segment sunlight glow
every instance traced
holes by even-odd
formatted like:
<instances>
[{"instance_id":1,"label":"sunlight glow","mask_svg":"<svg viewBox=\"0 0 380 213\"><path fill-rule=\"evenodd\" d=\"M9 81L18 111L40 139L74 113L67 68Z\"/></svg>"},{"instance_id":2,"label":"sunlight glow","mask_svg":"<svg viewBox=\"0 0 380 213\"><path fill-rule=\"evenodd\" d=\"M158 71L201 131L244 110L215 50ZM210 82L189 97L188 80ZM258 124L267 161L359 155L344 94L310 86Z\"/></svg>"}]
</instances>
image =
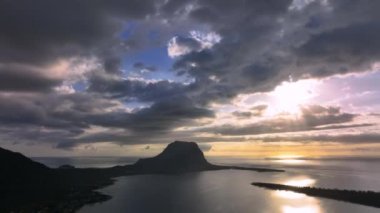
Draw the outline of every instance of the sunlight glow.
<instances>
[{"instance_id":1,"label":"sunlight glow","mask_svg":"<svg viewBox=\"0 0 380 213\"><path fill-rule=\"evenodd\" d=\"M304 157L300 155L289 155L283 154L285 155L280 155L273 157L277 160L275 161L283 164L301 164L305 162L305 160L301 159L300 158Z\"/></svg>"},{"instance_id":2,"label":"sunlight glow","mask_svg":"<svg viewBox=\"0 0 380 213\"><path fill-rule=\"evenodd\" d=\"M271 114L283 113L298 114L300 106L309 103L309 100L315 96L314 91L316 81L312 80L302 80L304 81L290 82L284 82L280 85L276 87L274 91L270 93L274 102L274 112Z\"/></svg>"},{"instance_id":3,"label":"sunlight glow","mask_svg":"<svg viewBox=\"0 0 380 213\"><path fill-rule=\"evenodd\" d=\"M320 208L319 210L318 206L311 205L309 206L296 207L290 206L283 206L282 208L282 212L285 213L318 213L320 212Z\"/></svg>"},{"instance_id":4,"label":"sunlight glow","mask_svg":"<svg viewBox=\"0 0 380 213\"><path fill-rule=\"evenodd\" d=\"M292 200L301 199L306 197L307 196L301 193L298 193L290 191L278 190L280 191L276 191L276 195L282 198L290 199Z\"/></svg>"},{"instance_id":5,"label":"sunlight glow","mask_svg":"<svg viewBox=\"0 0 380 213\"><path fill-rule=\"evenodd\" d=\"M310 186L314 184L315 182L315 180L307 177L300 177L298 178L292 179L285 182L282 184L288 185L300 187ZM277 195L277 196L288 199L301 199L307 197L307 196L301 193L292 192L292 191L279 190L274 193Z\"/></svg>"},{"instance_id":6,"label":"sunlight glow","mask_svg":"<svg viewBox=\"0 0 380 213\"><path fill-rule=\"evenodd\" d=\"M300 187L304 187L309 186L315 183L315 180L313 179L308 179L304 178L306 179L298 179L290 180L284 183L286 185L288 185Z\"/></svg>"},{"instance_id":7,"label":"sunlight glow","mask_svg":"<svg viewBox=\"0 0 380 213\"><path fill-rule=\"evenodd\" d=\"M285 164L301 164L305 163L305 160L301 159L281 159L277 161L277 162Z\"/></svg>"}]
</instances>

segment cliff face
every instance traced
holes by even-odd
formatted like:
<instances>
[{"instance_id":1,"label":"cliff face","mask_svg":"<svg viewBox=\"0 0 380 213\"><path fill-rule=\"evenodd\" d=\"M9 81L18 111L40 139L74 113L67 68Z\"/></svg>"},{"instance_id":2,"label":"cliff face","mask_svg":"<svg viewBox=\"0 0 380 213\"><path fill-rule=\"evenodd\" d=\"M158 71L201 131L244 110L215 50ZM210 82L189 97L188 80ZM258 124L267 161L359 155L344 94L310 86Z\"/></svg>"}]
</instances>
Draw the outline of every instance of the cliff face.
<instances>
[{"instance_id":1,"label":"cliff face","mask_svg":"<svg viewBox=\"0 0 380 213\"><path fill-rule=\"evenodd\" d=\"M162 153L156 156L151 158L141 159L134 165L135 169L144 172L170 173L176 173L198 171L206 170L210 168L211 164L207 162L203 154L203 153L195 142L191 142L175 141L167 146Z\"/></svg>"}]
</instances>

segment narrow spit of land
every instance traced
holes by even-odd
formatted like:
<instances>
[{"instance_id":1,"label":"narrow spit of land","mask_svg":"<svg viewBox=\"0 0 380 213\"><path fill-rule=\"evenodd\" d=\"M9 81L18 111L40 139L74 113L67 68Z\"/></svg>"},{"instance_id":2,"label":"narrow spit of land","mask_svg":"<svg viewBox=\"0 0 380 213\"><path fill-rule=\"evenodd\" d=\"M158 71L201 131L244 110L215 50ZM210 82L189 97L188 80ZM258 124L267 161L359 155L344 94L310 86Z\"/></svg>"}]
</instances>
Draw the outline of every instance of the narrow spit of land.
<instances>
[{"instance_id":1,"label":"narrow spit of land","mask_svg":"<svg viewBox=\"0 0 380 213\"><path fill-rule=\"evenodd\" d=\"M305 194L311 196L332 199L342 201L359 204L373 207L380 208L380 192L368 191L358 191L350 190L334 189L330 189L310 187L301 187L293 186L278 184L271 183L253 182L252 185L263 188L274 190L283 190L296 192Z\"/></svg>"}]
</instances>

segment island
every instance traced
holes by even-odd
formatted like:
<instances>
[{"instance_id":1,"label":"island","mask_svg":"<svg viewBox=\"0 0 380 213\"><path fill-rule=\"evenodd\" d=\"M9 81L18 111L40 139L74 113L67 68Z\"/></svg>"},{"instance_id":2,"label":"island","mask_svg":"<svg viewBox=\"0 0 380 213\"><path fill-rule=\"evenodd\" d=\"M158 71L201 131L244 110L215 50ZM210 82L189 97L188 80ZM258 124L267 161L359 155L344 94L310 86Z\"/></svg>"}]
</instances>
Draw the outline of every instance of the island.
<instances>
[{"instance_id":1,"label":"island","mask_svg":"<svg viewBox=\"0 0 380 213\"><path fill-rule=\"evenodd\" d=\"M258 182L254 182L252 185L263 188L274 190L283 190L306 194L306 195L311 196L331 199L348 202L358 204L379 208L380 208L380 192L368 191L343 190L341 189L330 189L310 187L301 187L285 185L281 184L269 183Z\"/></svg>"},{"instance_id":2,"label":"island","mask_svg":"<svg viewBox=\"0 0 380 213\"><path fill-rule=\"evenodd\" d=\"M227 166L215 165L210 163L206 160L202 151L195 142L176 141L169 144L163 151L163 152L156 156L151 158L141 159L137 161L134 165L128 167L128 169L134 171L138 173L148 173L171 174L188 172L192 172L214 170L236 169L237 170L249 170L259 172L284 172L284 170L265 168L244 167L234 166Z\"/></svg>"},{"instance_id":3,"label":"island","mask_svg":"<svg viewBox=\"0 0 380 213\"><path fill-rule=\"evenodd\" d=\"M152 174L161 174L174 175L191 172L231 169L247 170L259 172L283 172L283 170L272 169L268 168L255 168L232 166L224 166L211 164L205 158L203 153L195 142L176 141L171 143L157 156L138 160L135 164L111 167L112 168L76 168L70 165L63 165L58 168L50 168L40 163L34 161L19 153L0 148L0 212L74 212L87 204L106 201L112 197L103 194L96 191L98 189L114 183L116 177L131 175Z\"/></svg>"}]
</instances>

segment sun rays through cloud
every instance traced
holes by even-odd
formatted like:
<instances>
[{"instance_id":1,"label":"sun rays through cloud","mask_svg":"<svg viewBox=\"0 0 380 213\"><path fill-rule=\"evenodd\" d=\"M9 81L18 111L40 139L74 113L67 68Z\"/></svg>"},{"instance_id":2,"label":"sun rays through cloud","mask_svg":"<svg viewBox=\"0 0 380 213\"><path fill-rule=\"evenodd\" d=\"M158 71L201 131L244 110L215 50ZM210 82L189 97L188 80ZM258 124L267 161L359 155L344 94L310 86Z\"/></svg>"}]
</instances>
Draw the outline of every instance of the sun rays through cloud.
<instances>
[{"instance_id":1,"label":"sun rays through cloud","mask_svg":"<svg viewBox=\"0 0 380 213\"><path fill-rule=\"evenodd\" d=\"M273 148L265 152L266 157L290 154L308 156L335 154L346 155L376 156L380 151L378 143L380 105L379 32L378 1L357 1L348 5L341 0L227 1L188 1L160 0L124 1L118 0L75 3L76 1L49 2L44 0L37 0L32 3L25 1L18 3L6 0L0 4L0 22L0 133L1 145L25 151L28 145L42 147L41 156L50 153L83 154L92 152L82 147L96 147L96 155L108 155L119 146L126 148L138 145L160 146L176 139L196 141L207 144L232 143L238 151L240 143L253 143L261 149L267 149L265 143L278 143L291 148L291 144L307 143L314 146L316 151L299 147L299 152L278 152ZM336 150L324 147L336 144ZM252 155L264 155L253 151ZM153 154L152 148L145 152Z\"/></svg>"},{"instance_id":2,"label":"sun rays through cloud","mask_svg":"<svg viewBox=\"0 0 380 213\"><path fill-rule=\"evenodd\" d=\"M286 113L295 114L299 114L302 106L305 105L312 104L308 101L317 96L315 89L317 82L312 80L304 80L306 81L290 82L284 82L278 86L271 92L269 96L273 99L272 108L272 114Z\"/></svg>"}]
</instances>

